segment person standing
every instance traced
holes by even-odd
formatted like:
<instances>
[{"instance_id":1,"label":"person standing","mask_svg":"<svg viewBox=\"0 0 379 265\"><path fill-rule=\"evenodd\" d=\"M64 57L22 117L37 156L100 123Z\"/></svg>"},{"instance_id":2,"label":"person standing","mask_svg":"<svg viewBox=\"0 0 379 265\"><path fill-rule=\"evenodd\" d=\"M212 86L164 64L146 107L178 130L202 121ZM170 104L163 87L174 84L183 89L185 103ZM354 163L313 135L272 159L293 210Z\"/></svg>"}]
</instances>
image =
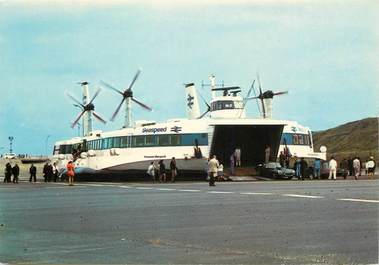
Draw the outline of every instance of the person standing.
<instances>
[{"instance_id":1,"label":"person standing","mask_svg":"<svg viewBox=\"0 0 379 265\"><path fill-rule=\"evenodd\" d=\"M307 174L308 165L304 158L301 158L300 165L300 169L301 179L304 180Z\"/></svg>"},{"instance_id":2,"label":"person standing","mask_svg":"<svg viewBox=\"0 0 379 265\"><path fill-rule=\"evenodd\" d=\"M369 161L367 163L368 171L368 175L370 179L373 178L373 177L375 173L376 164L374 160L374 157L371 156Z\"/></svg>"},{"instance_id":3,"label":"person standing","mask_svg":"<svg viewBox=\"0 0 379 265\"><path fill-rule=\"evenodd\" d=\"M44 167L43 168L43 174L44 182L47 182L48 180L48 163L45 163Z\"/></svg>"},{"instance_id":4,"label":"person standing","mask_svg":"<svg viewBox=\"0 0 379 265\"><path fill-rule=\"evenodd\" d=\"M54 182L57 182L58 176L58 171L59 173L58 169L57 162L54 162L52 166L52 177Z\"/></svg>"},{"instance_id":5,"label":"person standing","mask_svg":"<svg viewBox=\"0 0 379 265\"><path fill-rule=\"evenodd\" d=\"M147 173L152 179L153 183L155 183L155 173L154 166L154 162L151 162L149 166L148 165Z\"/></svg>"},{"instance_id":6,"label":"person standing","mask_svg":"<svg viewBox=\"0 0 379 265\"><path fill-rule=\"evenodd\" d=\"M75 167L72 161L70 160L67 165L66 167L67 169L67 174L69 182L69 186L73 186L75 173Z\"/></svg>"},{"instance_id":7,"label":"person standing","mask_svg":"<svg viewBox=\"0 0 379 265\"><path fill-rule=\"evenodd\" d=\"M29 169L30 176L29 181L30 182L36 182L36 171L37 171L35 166L34 165L33 163Z\"/></svg>"},{"instance_id":8,"label":"person standing","mask_svg":"<svg viewBox=\"0 0 379 265\"><path fill-rule=\"evenodd\" d=\"M194 153L194 157L197 158L202 158L202 153L200 147L198 145L198 141L199 140L195 139Z\"/></svg>"},{"instance_id":9,"label":"person standing","mask_svg":"<svg viewBox=\"0 0 379 265\"><path fill-rule=\"evenodd\" d=\"M279 160L279 164L280 162L281 167L285 167L286 166L285 162L286 158L283 151L280 151Z\"/></svg>"},{"instance_id":10,"label":"person standing","mask_svg":"<svg viewBox=\"0 0 379 265\"><path fill-rule=\"evenodd\" d=\"M5 167L5 172L4 183L10 183L11 181L12 171L12 167L10 163L8 162Z\"/></svg>"},{"instance_id":11,"label":"person standing","mask_svg":"<svg viewBox=\"0 0 379 265\"><path fill-rule=\"evenodd\" d=\"M166 170L165 165L162 159L161 161L160 159L159 164L159 182L166 182Z\"/></svg>"},{"instance_id":12,"label":"person standing","mask_svg":"<svg viewBox=\"0 0 379 265\"><path fill-rule=\"evenodd\" d=\"M235 158L235 161L236 167L240 167L241 165L241 151L240 147L237 147L235 150L234 154Z\"/></svg>"},{"instance_id":13,"label":"person standing","mask_svg":"<svg viewBox=\"0 0 379 265\"><path fill-rule=\"evenodd\" d=\"M360 171L360 169L361 165L359 160L357 156L353 161L353 165L354 173L355 180L358 180L359 175Z\"/></svg>"},{"instance_id":14,"label":"person standing","mask_svg":"<svg viewBox=\"0 0 379 265\"><path fill-rule=\"evenodd\" d=\"M13 179L13 183L19 184L18 183L18 178L20 170L18 164L16 163L14 167L12 169Z\"/></svg>"},{"instance_id":15,"label":"person standing","mask_svg":"<svg viewBox=\"0 0 379 265\"><path fill-rule=\"evenodd\" d=\"M318 179L320 178L321 162L321 160L317 158L316 158L314 162L314 177Z\"/></svg>"},{"instance_id":16,"label":"person standing","mask_svg":"<svg viewBox=\"0 0 379 265\"><path fill-rule=\"evenodd\" d=\"M209 186L215 186L215 178L217 174L218 166L219 168L219 163L216 157L216 155L213 155L208 164L209 168Z\"/></svg>"},{"instance_id":17,"label":"person standing","mask_svg":"<svg viewBox=\"0 0 379 265\"><path fill-rule=\"evenodd\" d=\"M219 164L217 171L217 175L218 181L220 181L224 179L223 177L224 175L223 171L224 169L223 165L220 161Z\"/></svg>"},{"instance_id":18,"label":"person standing","mask_svg":"<svg viewBox=\"0 0 379 265\"><path fill-rule=\"evenodd\" d=\"M327 179L331 179L336 180L337 163L337 162L334 158L334 156L332 156L330 161L329 162L329 178Z\"/></svg>"},{"instance_id":19,"label":"person standing","mask_svg":"<svg viewBox=\"0 0 379 265\"><path fill-rule=\"evenodd\" d=\"M271 149L269 145L266 145L265 152L265 163L268 163L270 159L270 155Z\"/></svg>"},{"instance_id":20,"label":"person standing","mask_svg":"<svg viewBox=\"0 0 379 265\"><path fill-rule=\"evenodd\" d=\"M349 176L353 176L354 174L353 160L350 156L348 159L348 166Z\"/></svg>"},{"instance_id":21,"label":"person standing","mask_svg":"<svg viewBox=\"0 0 379 265\"><path fill-rule=\"evenodd\" d=\"M235 170L235 161L234 154L235 153L231 154L230 159L230 167L231 175L234 175L235 171L234 168Z\"/></svg>"},{"instance_id":22,"label":"person standing","mask_svg":"<svg viewBox=\"0 0 379 265\"><path fill-rule=\"evenodd\" d=\"M159 172L159 168L160 166L158 161L154 161L153 165L154 167L154 180L158 180L159 182L159 175L160 177Z\"/></svg>"},{"instance_id":23,"label":"person standing","mask_svg":"<svg viewBox=\"0 0 379 265\"><path fill-rule=\"evenodd\" d=\"M171 177L171 182L173 183L175 182L175 178L177 175L177 169L175 157L172 157L172 159L170 163Z\"/></svg>"},{"instance_id":24,"label":"person standing","mask_svg":"<svg viewBox=\"0 0 379 265\"><path fill-rule=\"evenodd\" d=\"M299 181L301 178L301 163L299 158L295 157L294 167L295 173L295 175L298 179Z\"/></svg>"}]
</instances>

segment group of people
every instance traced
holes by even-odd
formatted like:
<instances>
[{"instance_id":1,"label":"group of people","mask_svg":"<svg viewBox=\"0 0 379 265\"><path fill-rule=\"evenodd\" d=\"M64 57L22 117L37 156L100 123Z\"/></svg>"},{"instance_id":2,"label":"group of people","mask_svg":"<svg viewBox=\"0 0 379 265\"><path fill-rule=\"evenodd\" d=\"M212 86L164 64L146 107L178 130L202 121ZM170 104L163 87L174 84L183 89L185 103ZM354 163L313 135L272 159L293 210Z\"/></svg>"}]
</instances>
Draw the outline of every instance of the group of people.
<instances>
[{"instance_id":1,"label":"group of people","mask_svg":"<svg viewBox=\"0 0 379 265\"><path fill-rule=\"evenodd\" d=\"M9 162L5 165L4 176L4 183L10 183L12 182L17 184L19 180L20 169L17 163L13 166ZM59 170L56 162L52 164L48 162L43 166L43 174L44 182L50 182L52 181L56 182L58 179ZM75 174L74 169L74 165L72 161L69 161L66 167L67 169L67 175L69 180L69 184L73 186L73 178ZM35 165L31 164L29 171L30 177L28 182L37 182L37 169ZM13 180L11 179L13 174Z\"/></svg>"},{"instance_id":2,"label":"group of people","mask_svg":"<svg viewBox=\"0 0 379 265\"><path fill-rule=\"evenodd\" d=\"M151 177L153 182L159 181L160 183L165 182L167 181L166 172L166 167L163 160L158 161L160 162L151 162L147 170L147 174ZM174 183L175 179L178 174L178 170L176 162L175 157L172 157L170 164L171 182Z\"/></svg>"},{"instance_id":3,"label":"group of people","mask_svg":"<svg viewBox=\"0 0 379 265\"><path fill-rule=\"evenodd\" d=\"M4 183L9 183L14 182L12 183L18 184L20 170L18 164L16 163L12 168L12 166L9 162L5 165L4 176ZM12 174L13 176L13 181L12 178Z\"/></svg>"},{"instance_id":4,"label":"group of people","mask_svg":"<svg viewBox=\"0 0 379 265\"><path fill-rule=\"evenodd\" d=\"M44 182L49 182L53 181L56 182L58 178L59 171L56 162L52 164L48 162L44 165L43 170L43 174ZM32 179L32 175L31 176L29 181L30 183ZM30 175L31 174L32 167L30 169Z\"/></svg>"},{"instance_id":5,"label":"group of people","mask_svg":"<svg viewBox=\"0 0 379 265\"><path fill-rule=\"evenodd\" d=\"M375 173L376 165L376 163L373 156L369 156L371 157L365 162L362 162L360 158L360 157L357 156L353 158L343 159L340 164L340 167L345 169L348 171L348 175L350 176L354 176L355 179L357 179L362 175L362 171L364 168L366 174L371 178L372 178Z\"/></svg>"}]
</instances>

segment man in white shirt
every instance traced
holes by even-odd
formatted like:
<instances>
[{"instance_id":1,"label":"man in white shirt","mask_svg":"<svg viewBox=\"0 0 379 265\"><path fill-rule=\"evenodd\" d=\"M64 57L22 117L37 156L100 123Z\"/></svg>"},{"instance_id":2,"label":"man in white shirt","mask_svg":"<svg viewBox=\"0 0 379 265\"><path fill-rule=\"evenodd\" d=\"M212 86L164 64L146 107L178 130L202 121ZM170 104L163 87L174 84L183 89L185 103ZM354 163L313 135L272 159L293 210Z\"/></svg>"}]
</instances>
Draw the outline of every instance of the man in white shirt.
<instances>
[{"instance_id":1,"label":"man in white shirt","mask_svg":"<svg viewBox=\"0 0 379 265\"><path fill-rule=\"evenodd\" d=\"M337 162L334 158L334 156L332 156L330 161L329 162L329 178L327 179L331 179L336 180L337 163Z\"/></svg>"},{"instance_id":2,"label":"man in white shirt","mask_svg":"<svg viewBox=\"0 0 379 265\"><path fill-rule=\"evenodd\" d=\"M217 174L218 166L219 168L219 163L217 159L216 160L216 155L213 155L212 159L208 162L209 178L209 186L215 186L215 178Z\"/></svg>"},{"instance_id":3,"label":"man in white shirt","mask_svg":"<svg viewBox=\"0 0 379 265\"><path fill-rule=\"evenodd\" d=\"M235 161L236 163L237 168L239 166L241 166L241 150L238 146L235 150L234 154L236 161Z\"/></svg>"},{"instance_id":4,"label":"man in white shirt","mask_svg":"<svg viewBox=\"0 0 379 265\"><path fill-rule=\"evenodd\" d=\"M357 181L358 179L358 177L360 173L361 169L360 161L358 157L356 157L353 161L354 176Z\"/></svg>"}]
</instances>

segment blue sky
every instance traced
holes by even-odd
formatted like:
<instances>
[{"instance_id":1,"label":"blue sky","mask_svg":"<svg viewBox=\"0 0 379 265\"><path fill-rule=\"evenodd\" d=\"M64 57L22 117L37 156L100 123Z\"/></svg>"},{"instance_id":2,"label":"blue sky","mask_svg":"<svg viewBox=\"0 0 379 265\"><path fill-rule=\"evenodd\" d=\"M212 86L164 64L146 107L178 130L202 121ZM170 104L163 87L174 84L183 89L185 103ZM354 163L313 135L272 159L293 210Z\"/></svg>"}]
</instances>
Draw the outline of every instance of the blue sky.
<instances>
[{"instance_id":1,"label":"blue sky","mask_svg":"<svg viewBox=\"0 0 379 265\"><path fill-rule=\"evenodd\" d=\"M65 95L66 90L80 98L82 89L76 83L83 80L90 81L93 94L101 79L121 89L127 87L138 68L142 67L142 72L134 87L134 96L154 108L150 114L135 105L134 119L162 120L185 116L184 83L192 81L206 98L210 97L209 90L201 88L201 80L208 82L208 76L213 73L219 81L224 80L226 85L238 85L244 88L244 95L259 71L263 88L276 91L288 89L289 95L274 98L274 118L295 120L315 130L327 129L347 122L364 118L378 116L379 88L378 82L379 66L379 37L378 22L379 5L377 1L216 1L209 0L175 1L62 1L14 1L0 0L0 78L1 86L0 109L0 149L0 154L9 148L8 136L15 136L14 151L18 153L42 154L46 152L46 141L49 152L54 141L78 135L76 130L69 127L79 111ZM110 118L119 101L118 94L103 88L96 102L96 111L106 118ZM121 127L123 123L122 111L115 121L102 125L95 121L94 128L109 130ZM253 101L248 104L248 112L251 117L258 116L257 104Z\"/></svg>"}]
</instances>

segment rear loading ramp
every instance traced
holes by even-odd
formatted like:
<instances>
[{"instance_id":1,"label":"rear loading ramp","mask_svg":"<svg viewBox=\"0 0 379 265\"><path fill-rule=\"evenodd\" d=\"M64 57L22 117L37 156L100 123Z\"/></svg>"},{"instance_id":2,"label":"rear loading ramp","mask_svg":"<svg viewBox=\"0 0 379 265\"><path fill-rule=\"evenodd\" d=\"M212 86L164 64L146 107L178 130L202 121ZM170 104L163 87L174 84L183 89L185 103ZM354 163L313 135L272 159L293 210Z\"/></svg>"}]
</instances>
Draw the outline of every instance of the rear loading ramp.
<instances>
[{"instance_id":1,"label":"rear loading ramp","mask_svg":"<svg viewBox=\"0 0 379 265\"><path fill-rule=\"evenodd\" d=\"M238 146L241 150L241 165L246 167L250 166L254 166L260 163L264 163L265 157L265 149L267 145L271 147L270 157L270 161L275 161L278 153L282 132L284 125L215 125L213 139L211 145L211 152L209 153L216 155L219 161L224 164L225 167L230 167L230 157Z\"/></svg>"}]
</instances>

